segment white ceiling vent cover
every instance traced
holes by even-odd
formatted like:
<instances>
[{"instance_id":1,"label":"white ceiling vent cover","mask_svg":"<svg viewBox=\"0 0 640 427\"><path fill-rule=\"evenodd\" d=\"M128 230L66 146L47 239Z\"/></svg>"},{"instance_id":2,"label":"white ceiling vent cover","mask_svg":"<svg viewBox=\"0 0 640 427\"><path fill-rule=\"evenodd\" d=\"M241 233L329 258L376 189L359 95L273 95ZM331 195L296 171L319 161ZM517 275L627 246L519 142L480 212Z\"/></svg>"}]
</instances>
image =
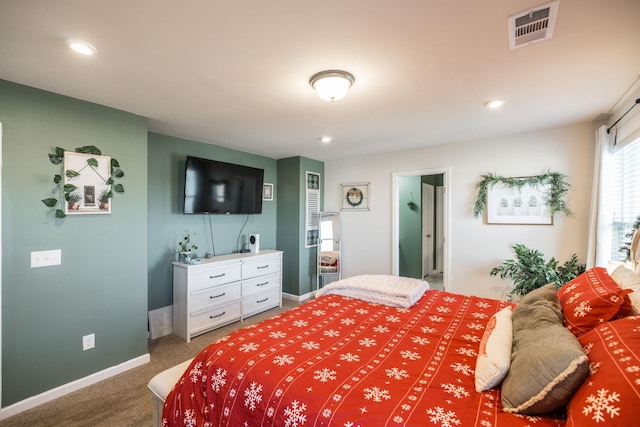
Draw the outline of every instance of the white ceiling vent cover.
<instances>
[{"instance_id":1,"label":"white ceiling vent cover","mask_svg":"<svg viewBox=\"0 0 640 427\"><path fill-rule=\"evenodd\" d=\"M509 43L510 49L513 49L527 45L531 43L548 39L552 37L554 30L559 4L559 0L555 0L510 16L508 18Z\"/></svg>"}]
</instances>

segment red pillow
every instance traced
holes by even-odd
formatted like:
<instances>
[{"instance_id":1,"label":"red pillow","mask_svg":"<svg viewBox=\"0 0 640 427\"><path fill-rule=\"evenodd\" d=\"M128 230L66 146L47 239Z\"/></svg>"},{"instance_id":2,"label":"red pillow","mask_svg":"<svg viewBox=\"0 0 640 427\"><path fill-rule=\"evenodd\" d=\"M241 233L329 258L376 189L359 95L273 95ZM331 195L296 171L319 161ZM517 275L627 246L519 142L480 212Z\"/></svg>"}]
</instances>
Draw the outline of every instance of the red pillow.
<instances>
[{"instance_id":1,"label":"red pillow","mask_svg":"<svg viewBox=\"0 0 640 427\"><path fill-rule=\"evenodd\" d=\"M578 337L597 326L614 318L627 316L632 314L632 307L628 295L630 290L620 288L614 280L610 277L605 268L596 267L586 271L559 289L558 294L562 307L565 325L574 335Z\"/></svg>"},{"instance_id":2,"label":"red pillow","mask_svg":"<svg viewBox=\"0 0 640 427\"><path fill-rule=\"evenodd\" d=\"M638 408L640 404L640 316L631 316L603 324L581 336L579 340L588 356L590 364L590 374L571 399L567 407L567 427L573 427L597 425L616 426L631 426L638 425Z\"/></svg>"}]
</instances>

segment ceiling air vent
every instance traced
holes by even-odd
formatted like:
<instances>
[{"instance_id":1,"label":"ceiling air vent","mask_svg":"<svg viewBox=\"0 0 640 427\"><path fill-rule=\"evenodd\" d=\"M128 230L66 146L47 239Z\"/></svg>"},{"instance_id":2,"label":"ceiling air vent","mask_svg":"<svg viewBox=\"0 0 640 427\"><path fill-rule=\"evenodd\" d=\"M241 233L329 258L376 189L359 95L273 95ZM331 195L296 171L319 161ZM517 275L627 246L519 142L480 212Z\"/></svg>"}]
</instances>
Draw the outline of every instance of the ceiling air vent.
<instances>
[{"instance_id":1,"label":"ceiling air vent","mask_svg":"<svg viewBox=\"0 0 640 427\"><path fill-rule=\"evenodd\" d=\"M510 49L514 49L520 47L536 42L551 38L553 35L559 4L559 0L555 0L531 9L509 16L508 19L509 43Z\"/></svg>"}]
</instances>

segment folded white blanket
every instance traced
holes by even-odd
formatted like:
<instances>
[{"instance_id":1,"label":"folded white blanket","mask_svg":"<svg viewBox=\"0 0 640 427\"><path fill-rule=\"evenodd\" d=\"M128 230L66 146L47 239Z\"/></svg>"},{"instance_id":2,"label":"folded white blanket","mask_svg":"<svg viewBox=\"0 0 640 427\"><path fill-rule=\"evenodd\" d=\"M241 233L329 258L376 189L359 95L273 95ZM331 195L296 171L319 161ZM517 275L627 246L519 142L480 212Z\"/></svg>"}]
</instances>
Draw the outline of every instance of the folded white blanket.
<instances>
[{"instance_id":1,"label":"folded white blanket","mask_svg":"<svg viewBox=\"0 0 640 427\"><path fill-rule=\"evenodd\" d=\"M316 292L316 298L328 294L334 294L363 300L368 302L396 307L408 308L415 304L429 288L428 282L422 280L411 278L387 275L360 275L333 282L325 286Z\"/></svg>"}]
</instances>

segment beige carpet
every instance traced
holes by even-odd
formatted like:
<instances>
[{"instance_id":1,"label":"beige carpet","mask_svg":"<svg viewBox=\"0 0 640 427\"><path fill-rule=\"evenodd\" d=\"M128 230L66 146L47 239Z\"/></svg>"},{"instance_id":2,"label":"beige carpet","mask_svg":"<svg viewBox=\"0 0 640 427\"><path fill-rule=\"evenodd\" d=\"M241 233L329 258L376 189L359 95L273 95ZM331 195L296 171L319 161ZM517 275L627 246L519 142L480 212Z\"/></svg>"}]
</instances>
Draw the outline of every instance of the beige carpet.
<instances>
[{"instance_id":1,"label":"beige carpet","mask_svg":"<svg viewBox=\"0 0 640 427\"><path fill-rule=\"evenodd\" d=\"M193 357L209 343L241 327L250 325L283 312L298 305L295 301L283 300L283 308L275 308L247 319L243 322L238 322L197 337L187 343L172 335L149 341L150 362L144 365L77 391L14 416L0 422L1 427L24 426L58 426L71 427L102 426L107 427L152 426L151 398L147 386L148 381L159 372Z\"/></svg>"}]
</instances>

